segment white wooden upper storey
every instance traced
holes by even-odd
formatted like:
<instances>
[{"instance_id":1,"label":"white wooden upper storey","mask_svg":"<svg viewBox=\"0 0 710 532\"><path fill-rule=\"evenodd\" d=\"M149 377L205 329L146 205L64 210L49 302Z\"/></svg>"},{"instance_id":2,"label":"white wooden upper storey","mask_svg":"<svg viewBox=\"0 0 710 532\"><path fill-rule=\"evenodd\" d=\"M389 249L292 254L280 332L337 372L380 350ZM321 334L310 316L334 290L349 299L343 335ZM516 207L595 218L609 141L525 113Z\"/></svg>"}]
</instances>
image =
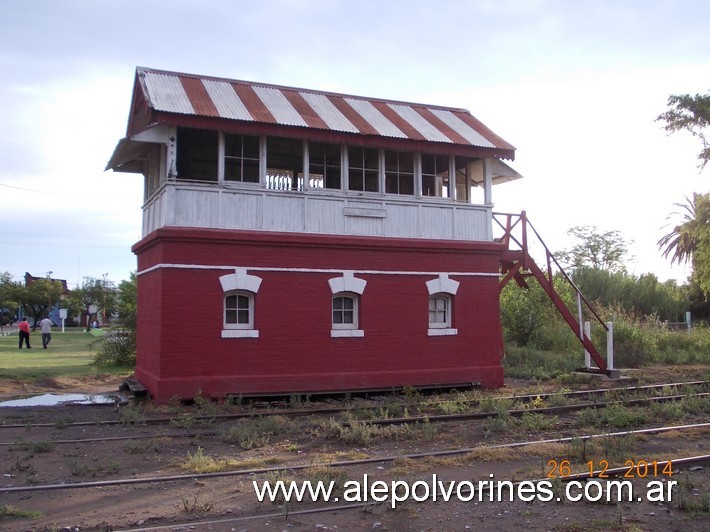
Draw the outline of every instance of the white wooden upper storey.
<instances>
[{"instance_id":1,"label":"white wooden upper storey","mask_svg":"<svg viewBox=\"0 0 710 532\"><path fill-rule=\"evenodd\" d=\"M143 236L162 226L181 226L335 234L469 240L491 240L492 184L522 177L500 159L514 156L514 149L464 110L371 99L236 81L163 72L138 68L126 138L120 140L107 166L115 171L142 173L145 178Z\"/></svg>"}]
</instances>

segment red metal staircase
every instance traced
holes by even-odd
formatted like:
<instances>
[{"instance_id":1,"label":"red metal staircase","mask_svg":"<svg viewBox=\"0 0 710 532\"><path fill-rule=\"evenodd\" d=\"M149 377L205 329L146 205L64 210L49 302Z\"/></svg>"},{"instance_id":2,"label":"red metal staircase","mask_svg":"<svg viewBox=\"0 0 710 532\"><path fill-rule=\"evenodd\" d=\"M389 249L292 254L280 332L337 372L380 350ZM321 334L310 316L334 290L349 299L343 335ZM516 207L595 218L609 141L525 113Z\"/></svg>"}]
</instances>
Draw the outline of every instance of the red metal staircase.
<instances>
[{"instance_id":1,"label":"red metal staircase","mask_svg":"<svg viewBox=\"0 0 710 532\"><path fill-rule=\"evenodd\" d=\"M596 368L584 367L577 371L610 375L615 371L607 368L607 364L585 332L581 320L583 306L608 332L607 326L552 254L527 218L525 211L519 214L501 213L493 213L493 219L503 231L503 236L494 240L504 245L505 250L502 255L500 264L501 270L500 290L513 279L521 288L530 288L526 280L532 276L537 280L597 366ZM555 269L559 272L561 278L571 286L577 296L578 316L574 316L555 289L554 283ZM542 270L530 256L528 244L529 230L542 246L545 253L546 271Z\"/></svg>"}]
</instances>

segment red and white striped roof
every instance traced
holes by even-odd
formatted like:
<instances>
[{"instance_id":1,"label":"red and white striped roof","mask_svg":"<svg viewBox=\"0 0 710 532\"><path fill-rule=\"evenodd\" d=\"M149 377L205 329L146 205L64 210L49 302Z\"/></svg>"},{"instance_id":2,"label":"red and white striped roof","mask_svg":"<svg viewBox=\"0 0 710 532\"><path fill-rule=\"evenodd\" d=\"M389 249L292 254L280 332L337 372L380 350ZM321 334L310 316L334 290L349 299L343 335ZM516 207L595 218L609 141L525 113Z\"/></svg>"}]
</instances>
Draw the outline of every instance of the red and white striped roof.
<instances>
[{"instance_id":1,"label":"red and white striped roof","mask_svg":"<svg viewBox=\"0 0 710 532\"><path fill-rule=\"evenodd\" d=\"M339 133L369 135L414 141L443 143L506 151L503 155L512 158L515 148L491 131L466 110L353 96L234 80L206 77L142 68L137 68L137 76L148 106L157 112L209 118L216 118L281 126L295 126Z\"/></svg>"}]
</instances>

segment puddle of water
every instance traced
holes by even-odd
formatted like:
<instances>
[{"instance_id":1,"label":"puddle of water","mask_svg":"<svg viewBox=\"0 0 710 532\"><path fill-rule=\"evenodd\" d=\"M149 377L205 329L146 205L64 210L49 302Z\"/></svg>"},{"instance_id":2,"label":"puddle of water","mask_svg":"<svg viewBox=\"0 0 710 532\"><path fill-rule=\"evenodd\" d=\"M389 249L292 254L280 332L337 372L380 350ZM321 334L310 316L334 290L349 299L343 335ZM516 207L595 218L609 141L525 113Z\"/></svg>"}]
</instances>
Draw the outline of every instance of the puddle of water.
<instances>
[{"instance_id":1,"label":"puddle of water","mask_svg":"<svg viewBox=\"0 0 710 532\"><path fill-rule=\"evenodd\" d=\"M117 399L122 403L126 403L126 399L117 394L54 394L48 393L42 395L0 402L0 407L35 407L39 406L76 405L100 405L107 404L114 405Z\"/></svg>"}]
</instances>

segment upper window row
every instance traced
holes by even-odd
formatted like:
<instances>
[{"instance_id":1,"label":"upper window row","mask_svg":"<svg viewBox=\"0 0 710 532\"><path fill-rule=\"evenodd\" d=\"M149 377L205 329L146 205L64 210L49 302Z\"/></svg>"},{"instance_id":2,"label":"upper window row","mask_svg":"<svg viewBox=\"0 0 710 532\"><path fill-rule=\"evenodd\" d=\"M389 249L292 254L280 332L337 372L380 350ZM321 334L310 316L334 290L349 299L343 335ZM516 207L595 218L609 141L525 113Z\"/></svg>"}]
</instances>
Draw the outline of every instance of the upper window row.
<instances>
[{"instance_id":1,"label":"upper window row","mask_svg":"<svg viewBox=\"0 0 710 532\"><path fill-rule=\"evenodd\" d=\"M222 133L217 131L186 128L178 128L177 153L177 179L223 182L263 183L266 188L280 190L326 189L346 191L452 198L463 202L471 201L473 184L469 170L472 158L343 145L276 137L263 137Z\"/></svg>"}]
</instances>

